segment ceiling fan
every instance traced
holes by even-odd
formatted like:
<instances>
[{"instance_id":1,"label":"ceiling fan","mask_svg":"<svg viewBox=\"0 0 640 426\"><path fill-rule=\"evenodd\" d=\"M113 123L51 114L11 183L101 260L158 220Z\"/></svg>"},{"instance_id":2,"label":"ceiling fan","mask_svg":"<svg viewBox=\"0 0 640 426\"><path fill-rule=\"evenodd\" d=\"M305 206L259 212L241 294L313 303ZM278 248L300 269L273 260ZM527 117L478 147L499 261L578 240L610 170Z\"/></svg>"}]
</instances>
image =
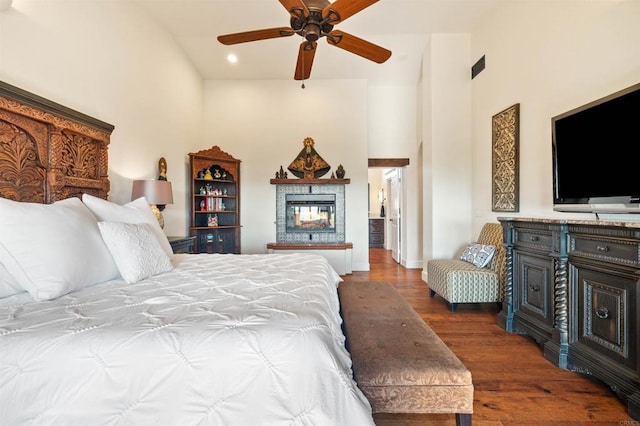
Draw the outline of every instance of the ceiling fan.
<instances>
[{"instance_id":1,"label":"ceiling fan","mask_svg":"<svg viewBox=\"0 0 640 426\"><path fill-rule=\"evenodd\" d=\"M316 50L318 38L326 37L327 43L378 63L383 63L390 57L392 52L386 49L342 31L334 30L334 26L379 0L337 0L332 3L327 0L279 0L290 14L290 27L278 27L217 36L218 41L225 45L229 45L275 38L287 37L297 34L303 37L304 41L300 44L296 67L294 76L295 80L305 80L309 78Z\"/></svg>"}]
</instances>

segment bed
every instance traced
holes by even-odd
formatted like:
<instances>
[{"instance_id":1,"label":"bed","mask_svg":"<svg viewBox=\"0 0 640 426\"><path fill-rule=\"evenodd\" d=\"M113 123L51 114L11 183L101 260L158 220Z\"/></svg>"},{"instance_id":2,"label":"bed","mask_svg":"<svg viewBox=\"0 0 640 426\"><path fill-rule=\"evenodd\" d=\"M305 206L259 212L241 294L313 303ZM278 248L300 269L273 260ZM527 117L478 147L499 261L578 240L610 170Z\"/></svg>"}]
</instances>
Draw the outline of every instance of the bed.
<instances>
[{"instance_id":1,"label":"bed","mask_svg":"<svg viewBox=\"0 0 640 426\"><path fill-rule=\"evenodd\" d=\"M337 293L340 278L323 257L311 254L227 255L173 254L144 198L121 206L106 200L109 187L107 172L107 146L114 127L8 85L0 84L0 417L3 423L14 424L321 425L373 425L370 405L353 380L349 353L345 349Z\"/></svg>"}]
</instances>

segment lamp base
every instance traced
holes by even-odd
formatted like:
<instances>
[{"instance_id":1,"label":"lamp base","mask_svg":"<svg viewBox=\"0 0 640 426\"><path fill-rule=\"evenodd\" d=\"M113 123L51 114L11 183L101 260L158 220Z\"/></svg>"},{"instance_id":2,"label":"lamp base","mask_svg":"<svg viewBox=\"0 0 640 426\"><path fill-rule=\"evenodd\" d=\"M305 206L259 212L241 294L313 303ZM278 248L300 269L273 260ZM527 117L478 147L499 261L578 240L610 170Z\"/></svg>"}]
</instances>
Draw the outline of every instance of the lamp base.
<instances>
[{"instance_id":1,"label":"lamp base","mask_svg":"<svg viewBox=\"0 0 640 426\"><path fill-rule=\"evenodd\" d=\"M156 218L158 221L161 228L164 228L164 219L161 212L155 204L151 204L150 206L152 211L156 217Z\"/></svg>"}]
</instances>

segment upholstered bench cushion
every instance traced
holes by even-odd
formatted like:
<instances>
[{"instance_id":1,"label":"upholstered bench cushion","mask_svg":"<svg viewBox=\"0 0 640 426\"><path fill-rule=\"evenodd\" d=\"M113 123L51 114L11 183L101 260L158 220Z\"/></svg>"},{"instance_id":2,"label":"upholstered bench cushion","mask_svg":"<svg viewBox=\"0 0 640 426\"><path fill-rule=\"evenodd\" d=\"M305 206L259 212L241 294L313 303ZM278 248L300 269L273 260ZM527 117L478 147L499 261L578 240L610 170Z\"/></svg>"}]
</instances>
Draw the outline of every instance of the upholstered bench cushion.
<instances>
[{"instance_id":1,"label":"upholstered bench cushion","mask_svg":"<svg viewBox=\"0 0 640 426\"><path fill-rule=\"evenodd\" d=\"M387 283L365 282L341 282L338 288L347 343L353 362L354 377L358 385L370 402L374 413L473 413L473 387L471 374L463 364L391 285Z\"/></svg>"},{"instance_id":2,"label":"upholstered bench cushion","mask_svg":"<svg viewBox=\"0 0 640 426\"><path fill-rule=\"evenodd\" d=\"M446 300L451 302L460 303L494 302L501 299L499 288L499 275L489 268L479 268L468 262L460 260L446 259L438 259L436 260L430 260L427 264L428 279L430 289L434 291Z\"/></svg>"}]
</instances>

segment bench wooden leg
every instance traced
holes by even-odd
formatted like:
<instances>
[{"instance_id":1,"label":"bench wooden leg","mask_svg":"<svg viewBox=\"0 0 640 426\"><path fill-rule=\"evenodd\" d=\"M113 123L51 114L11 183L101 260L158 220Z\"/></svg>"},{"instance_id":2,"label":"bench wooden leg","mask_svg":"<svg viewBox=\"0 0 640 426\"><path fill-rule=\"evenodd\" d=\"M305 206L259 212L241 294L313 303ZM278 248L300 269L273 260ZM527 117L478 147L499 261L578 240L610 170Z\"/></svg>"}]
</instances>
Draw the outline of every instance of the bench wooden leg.
<instances>
[{"instance_id":1,"label":"bench wooden leg","mask_svg":"<svg viewBox=\"0 0 640 426\"><path fill-rule=\"evenodd\" d=\"M466 414L456 413L455 418L456 416L456 426L471 426L472 424L472 414Z\"/></svg>"}]
</instances>

